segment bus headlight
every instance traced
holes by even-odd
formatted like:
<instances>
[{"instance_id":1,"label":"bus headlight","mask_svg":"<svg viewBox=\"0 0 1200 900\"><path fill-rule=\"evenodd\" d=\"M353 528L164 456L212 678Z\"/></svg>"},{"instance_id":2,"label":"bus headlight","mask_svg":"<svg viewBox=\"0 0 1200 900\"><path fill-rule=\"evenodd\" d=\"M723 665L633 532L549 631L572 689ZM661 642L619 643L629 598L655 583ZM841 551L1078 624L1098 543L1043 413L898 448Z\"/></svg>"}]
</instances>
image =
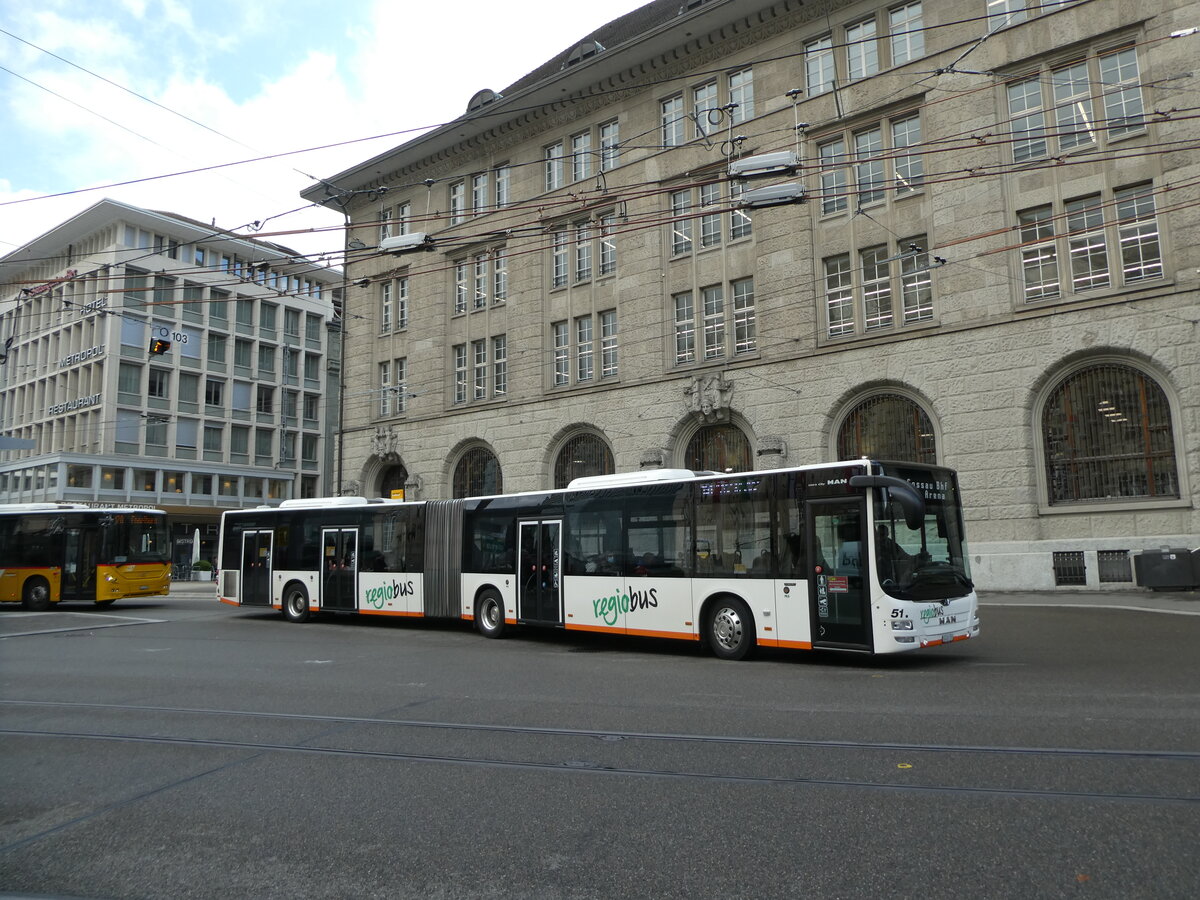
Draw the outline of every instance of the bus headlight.
<instances>
[{"instance_id":1,"label":"bus headlight","mask_svg":"<svg viewBox=\"0 0 1200 900\"><path fill-rule=\"evenodd\" d=\"M105 575L105 580L110 583L116 583L117 581L116 577L113 574L109 573Z\"/></svg>"},{"instance_id":2,"label":"bus headlight","mask_svg":"<svg viewBox=\"0 0 1200 900\"><path fill-rule=\"evenodd\" d=\"M891 624L894 631L909 631L913 630L914 626L913 620L907 619L903 620L893 620Z\"/></svg>"}]
</instances>

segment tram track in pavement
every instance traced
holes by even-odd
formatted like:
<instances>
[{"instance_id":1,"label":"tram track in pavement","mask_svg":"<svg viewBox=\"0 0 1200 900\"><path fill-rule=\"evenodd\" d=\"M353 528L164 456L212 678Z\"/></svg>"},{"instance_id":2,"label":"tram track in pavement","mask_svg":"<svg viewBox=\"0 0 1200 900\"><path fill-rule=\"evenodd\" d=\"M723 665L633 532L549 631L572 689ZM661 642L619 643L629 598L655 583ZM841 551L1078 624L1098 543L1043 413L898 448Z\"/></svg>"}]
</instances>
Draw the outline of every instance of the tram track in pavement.
<instances>
[{"instance_id":1,"label":"tram track in pavement","mask_svg":"<svg viewBox=\"0 0 1200 900\"><path fill-rule=\"evenodd\" d=\"M404 719L373 716L328 715L127 704L4 699L0 708L41 710L46 713L178 716L190 721L207 718L322 726L322 732L297 740L260 740L163 734L160 722L155 729L91 730L71 728L0 727L0 734L10 738L124 743L247 751L256 759L266 752L544 772L750 784L817 787L928 794L1131 802L1145 804L1199 805L1200 793L1186 786L1200 784L1200 752L1167 750L926 744L607 730ZM317 744L355 728L454 733L493 740L499 736L533 740L538 752L472 755L460 752ZM1017 763L1017 775L1036 782L1031 769L1042 761L1051 763L1040 786L974 778L917 780L927 771L940 772L960 757L984 756ZM709 771L700 766L628 764L623 749L639 745L655 745L675 751L700 748L718 755ZM1089 781L1111 784L1142 778L1165 789L1159 791L1095 787ZM836 776L829 770L860 768L880 773L887 764L900 778ZM814 759L745 759L756 751L815 755ZM580 740L616 759L596 761L574 751ZM557 739L572 744L571 753L557 753L544 747ZM721 750L740 747L740 766L731 764ZM880 754L902 754L911 763L877 760ZM1076 787L1050 786L1051 782L1083 779ZM1091 778L1077 769L1091 764L1097 767ZM753 771L756 764L766 769L782 767L785 772ZM791 770L799 762L811 771L798 773Z\"/></svg>"}]
</instances>

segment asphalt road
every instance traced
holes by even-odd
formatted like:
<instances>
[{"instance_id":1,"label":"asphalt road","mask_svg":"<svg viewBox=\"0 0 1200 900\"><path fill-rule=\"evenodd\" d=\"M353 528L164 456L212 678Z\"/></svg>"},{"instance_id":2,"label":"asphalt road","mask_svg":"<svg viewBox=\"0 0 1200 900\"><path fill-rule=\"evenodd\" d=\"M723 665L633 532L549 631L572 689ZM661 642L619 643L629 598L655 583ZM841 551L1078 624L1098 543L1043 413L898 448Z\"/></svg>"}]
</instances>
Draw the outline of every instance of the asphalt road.
<instances>
[{"instance_id":1,"label":"asphalt road","mask_svg":"<svg viewBox=\"0 0 1200 900\"><path fill-rule=\"evenodd\" d=\"M1200 617L1109 609L985 606L982 638L897 658L767 652L745 663L723 662L684 644L538 632L488 642L465 627L333 617L298 626L191 594L100 610L72 606L44 614L0 611L0 896L229 898L988 897L1191 898L1200 893Z\"/></svg>"}]
</instances>

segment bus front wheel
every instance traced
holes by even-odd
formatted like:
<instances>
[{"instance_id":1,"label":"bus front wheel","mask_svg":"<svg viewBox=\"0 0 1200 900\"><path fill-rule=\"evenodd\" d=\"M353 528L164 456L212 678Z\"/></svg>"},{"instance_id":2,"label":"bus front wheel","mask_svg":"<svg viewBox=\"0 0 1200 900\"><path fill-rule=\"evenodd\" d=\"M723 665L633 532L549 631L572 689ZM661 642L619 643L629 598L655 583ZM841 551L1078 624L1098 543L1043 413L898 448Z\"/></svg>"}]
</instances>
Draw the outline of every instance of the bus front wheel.
<instances>
[{"instance_id":1,"label":"bus front wheel","mask_svg":"<svg viewBox=\"0 0 1200 900\"><path fill-rule=\"evenodd\" d=\"M740 660L746 658L754 648L756 643L756 635L754 623L749 609L743 601L734 597L721 597L711 603L707 620L706 637L712 652L719 658L729 660Z\"/></svg>"},{"instance_id":2,"label":"bus front wheel","mask_svg":"<svg viewBox=\"0 0 1200 900\"><path fill-rule=\"evenodd\" d=\"M50 585L44 578L34 577L25 582L22 594L22 604L24 609L32 611L44 611L50 607Z\"/></svg>"},{"instance_id":3,"label":"bus front wheel","mask_svg":"<svg viewBox=\"0 0 1200 900\"><path fill-rule=\"evenodd\" d=\"M301 585L292 584L285 591L282 607L284 616L289 622L300 624L308 621L310 617L309 600L306 590Z\"/></svg>"},{"instance_id":4,"label":"bus front wheel","mask_svg":"<svg viewBox=\"0 0 1200 900\"><path fill-rule=\"evenodd\" d=\"M503 600L496 590L487 590L477 600L475 610L475 623L478 630L484 637L497 638L503 634L505 627L505 620Z\"/></svg>"}]
</instances>

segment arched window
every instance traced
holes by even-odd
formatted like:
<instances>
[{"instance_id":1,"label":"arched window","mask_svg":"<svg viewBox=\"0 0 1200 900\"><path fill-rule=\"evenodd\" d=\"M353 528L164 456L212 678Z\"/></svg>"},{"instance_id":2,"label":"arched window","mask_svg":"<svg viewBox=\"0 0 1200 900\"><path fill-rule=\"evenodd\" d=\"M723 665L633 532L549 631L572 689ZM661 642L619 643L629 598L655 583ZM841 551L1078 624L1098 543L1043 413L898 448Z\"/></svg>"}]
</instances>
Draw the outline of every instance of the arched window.
<instances>
[{"instance_id":1,"label":"arched window","mask_svg":"<svg viewBox=\"0 0 1200 900\"><path fill-rule=\"evenodd\" d=\"M686 450L685 459L687 467L695 471L736 472L749 471L753 468L750 444L745 434L734 424L704 426L691 438Z\"/></svg>"},{"instance_id":2,"label":"arched window","mask_svg":"<svg viewBox=\"0 0 1200 900\"><path fill-rule=\"evenodd\" d=\"M937 460L935 436L932 422L924 410L909 397L896 393L884 393L870 396L856 405L844 419L837 433L837 459L857 459L865 456L871 458L936 464Z\"/></svg>"},{"instance_id":3,"label":"arched window","mask_svg":"<svg viewBox=\"0 0 1200 900\"><path fill-rule=\"evenodd\" d=\"M1180 497L1169 399L1154 379L1132 366L1114 363L1095 364L1070 374L1052 389L1042 410L1041 427L1049 501L1050 505L1119 499L1175 499Z\"/></svg>"},{"instance_id":4,"label":"arched window","mask_svg":"<svg viewBox=\"0 0 1200 900\"><path fill-rule=\"evenodd\" d=\"M561 448L556 459L554 469L554 488L565 488L571 480L581 477L614 474L615 468L612 453L603 440L596 435L583 433L570 438Z\"/></svg>"},{"instance_id":5,"label":"arched window","mask_svg":"<svg viewBox=\"0 0 1200 900\"><path fill-rule=\"evenodd\" d=\"M466 452L456 466L453 478L453 497L457 499L475 496L486 496L499 494L503 491L501 470L497 459L491 451L482 447L474 447Z\"/></svg>"},{"instance_id":6,"label":"arched window","mask_svg":"<svg viewBox=\"0 0 1200 900\"><path fill-rule=\"evenodd\" d=\"M391 498L393 490L403 490L408 479L407 469L401 465L393 465L386 470L380 480L379 496L385 498Z\"/></svg>"}]
</instances>

